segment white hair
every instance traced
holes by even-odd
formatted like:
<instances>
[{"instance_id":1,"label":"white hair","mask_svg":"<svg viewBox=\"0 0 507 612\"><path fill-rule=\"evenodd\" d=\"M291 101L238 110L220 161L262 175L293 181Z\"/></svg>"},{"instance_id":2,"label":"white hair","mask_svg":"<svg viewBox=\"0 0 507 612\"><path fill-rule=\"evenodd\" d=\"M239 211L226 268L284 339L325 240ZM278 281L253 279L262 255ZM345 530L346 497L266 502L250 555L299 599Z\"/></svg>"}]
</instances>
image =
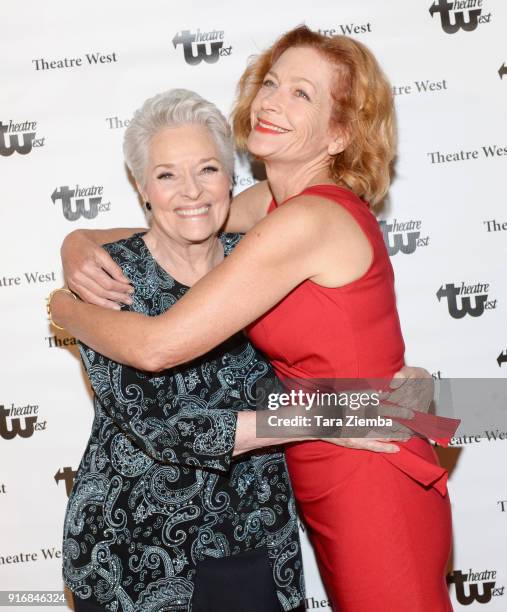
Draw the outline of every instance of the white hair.
<instances>
[{"instance_id":1,"label":"white hair","mask_svg":"<svg viewBox=\"0 0 507 612\"><path fill-rule=\"evenodd\" d=\"M124 134L123 149L125 161L135 179L141 186L145 186L145 176L148 157L148 151L151 140L161 129L169 127L176 127L187 124L196 124L204 126L209 130L215 142L225 169L232 183L234 168L234 150L230 127L226 119L217 107L194 92L186 89L172 89L147 99L135 113Z\"/></svg>"}]
</instances>

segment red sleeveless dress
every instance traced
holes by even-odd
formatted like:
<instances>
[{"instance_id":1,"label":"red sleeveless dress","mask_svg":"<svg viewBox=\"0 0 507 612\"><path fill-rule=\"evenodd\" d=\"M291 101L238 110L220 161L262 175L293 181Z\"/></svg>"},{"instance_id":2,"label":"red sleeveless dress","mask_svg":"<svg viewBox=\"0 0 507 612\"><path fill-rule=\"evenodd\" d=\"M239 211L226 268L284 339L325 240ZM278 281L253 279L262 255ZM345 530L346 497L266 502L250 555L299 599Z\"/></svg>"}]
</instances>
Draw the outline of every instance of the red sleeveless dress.
<instances>
[{"instance_id":1,"label":"red sleeveless dress","mask_svg":"<svg viewBox=\"0 0 507 612\"><path fill-rule=\"evenodd\" d=\"M400 445L400 453L384 454L335 446L321 441L297 443L287 446L286 456L296 498L316 553L322 578L334 606L342 612L445 612L452 610L445 581L446 566L450 551L451 533L450 506L446 488L447 473L439 464L432 446L424 439L414 438ZM350 191L333 185L320 185L307 188L301 193L323 197L346 209L360 226L372 246L373 260L367 272L357 280L339 288L325 288L307 279L272 309L248 327L248 334L253 343L266 353L280 378L389 378L403 366L404 346L396 307L393 270L378 223L366 204ZM273 200L269 213L277 206Z\"/></svg>"}]
</instances>

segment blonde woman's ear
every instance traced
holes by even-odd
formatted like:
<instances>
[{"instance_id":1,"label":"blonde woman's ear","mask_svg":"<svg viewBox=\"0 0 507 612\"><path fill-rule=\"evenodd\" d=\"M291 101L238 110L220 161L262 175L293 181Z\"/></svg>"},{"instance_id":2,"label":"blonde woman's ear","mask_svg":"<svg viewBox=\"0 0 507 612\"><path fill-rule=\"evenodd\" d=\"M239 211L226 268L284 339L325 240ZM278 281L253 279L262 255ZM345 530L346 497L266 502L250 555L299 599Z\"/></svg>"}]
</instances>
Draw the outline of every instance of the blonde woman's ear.
<instances>
[{"instance_id":1,"label":"blonde woman's ear","mask_svg":"<svg viewBox=\"0 0 507 612\"><path fill-rule=\"evenodd\" d=\"M350 130L343 126L340 126L334 134L334 139L329 143L328 150L328 154L331 156L337 155L345 150L349 144L350 140Z\"/></svg>"},{"instance_id":2,"label":"blonde woman's ear","mask_svg":"<svg viewBox=\"0 0 507 612\"><path fill-rule=\"evenodd\" d=\"M344 148L343 144L342 139L340 139L330 143L328 147L328 153L331 157L332 156L336 155L341 152Z\"/></svg>"}]
</instances>

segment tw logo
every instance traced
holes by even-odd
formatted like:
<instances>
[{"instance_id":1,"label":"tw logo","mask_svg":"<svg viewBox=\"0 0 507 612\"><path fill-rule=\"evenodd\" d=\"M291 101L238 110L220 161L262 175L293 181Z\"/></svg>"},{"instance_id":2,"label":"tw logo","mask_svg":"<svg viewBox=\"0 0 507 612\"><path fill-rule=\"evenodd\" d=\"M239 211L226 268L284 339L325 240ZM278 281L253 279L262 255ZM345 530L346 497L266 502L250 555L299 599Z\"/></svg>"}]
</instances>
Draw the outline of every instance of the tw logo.
<instances>
[{"instance_id":1,"label":"tw logo","mask_svg":"<svg viewBox=\"0 0 507 612\"><path fill-rule=\"evenodd\" d=\"M111 204L102 202L102 187L79 188L77 184L75 189L71 189L67 186L62 186L54 190L51 197L54 204L61 199L63 215L68 221L75 221L82 217L89 219L94 219L101 212L108 211Z\"/></svg>"},{"instance_id":2,"label":"tw logo","mask_svg":"<svg viewBox=\"0 0 507 612\"><path fill-rule=\"evenodd\" d=\"M463 282L460 287L453 284L447 283L444 288L443 284L436 293L439 303L442 297L446 297L449 313L454 319L460 319L464 317L468 314L473 317L477 317L482 315L486 309L496 309L497 299L488 301L489 284L485 283L480 283L474 286L466 286Z\"/></svg>"},{"instance_id":3,"label":"tw logo","mask_svg":"<svg viewBox=\"0 0 507 612\"><path fill-rule=\"evenodd\" d=\"M172 42L175 49L180 44L183 46L184 58L187 64L194 66L199 64L203 61L210 64L216 63L220 56L231 55L232 46L224 47L224 31L201 32L198 28L197 33L193 33L188 30L184 30L174 36Z\"/></svg>"},{"instance_id":4,"label":"tw logo","mask_svg":"<svg viewBox=\"0 0 507 612\"><path fill-rule=\"evenodd\" d=\"M7 125L0 121L0 155L7 157L16 152L21 155L25 155L30 153L34 147L40 147L44 145L44 138L35 139L36 132L30 130L35 130L36 126L36 122L27 122L20 124L14 124L11 120Z\"/></svg>"},{"instance_id":5,"label":"tw logo","mask_svg":"<svg viewBox=\"0 0 507 612\"><path fill-rule=\"evenodd\" d=\"M22 426L20 418L11 418L9 423L6 418L10 415L10 410L5 408L2 404L0 407L0 436L8 441L18 435L23 438L31 437L36 428L37 416L25 416L23 427Z\"/></svg>"},{"instance_id":6,"label":"tw logo","mask_svg":"<svg viewBox=\"0 0 507 612\"><path fill-rule=\"evenodd\" d=\"M447 0L435 0L429 10L432 19L435 13L440 13L441 23L442 29L449 34L453 34L457 32L461 29L465 31L472 31L476 29L479 23L489 23L491 18L491 12L487 15L481 15L482 11L481 7L483 0L454 0L452 3ZM454 13L451 20L451 11ZM465 12L469 13L465 18Z\"/></svg>"},{"instance_id":7,"label":"tw logo","mask_svg":"<svg viewBox=\"0 0 507 612\"><path fill-rule=\"evenodd\" d=\"M507 349L503 351L501 351L501 352L497 358L497 362L499 367L503 367L502 366L503 363L507 363Z\"/></svg>"},{"instance_id":8,"label":"tw logo","mask_svg":"<svg viewBox=\"0 0 507 612\"><path fill-rule=\"evenodd\" d=\"M384 240L389 256L393 256L400 252L404 254L410 254L414 253L417 247L426 246L429 244L429 236L420 238L421 231L408 231L411 230L420 230L421 225L421 221L411 221L400 223L395 219L391 224L384 220L379 222L380 227L383 234Z\"/></svg>"},{"instance_id":9,"label":"tw logo","mask_svg":"<svg viewBox=\"0 0 507 612\"><path fill-rule=\"evenodd\" d=\"M495 589L496 581L491 581L479 583L469 583L468 589L468 593L465 585L468 581L469 575L463 573L458 569L447 577L448 583L455 583L456 598L459 603L463 605L470 605L475 601L482 604L490 601L493 596L503 595L504 586ZM497 572L484 572L495 576ZM479 592L479 588L482 584L482 592Z\"/></svg>"},{"instance_id":10,"label":"tw logo","mask_svg":"<svg viewBox=\"0 0 507 612\"><path fill-rule=\"evenodd\" d=\"M73 486L74 481L77 471L72 469L71 467L65 467L58 470L54 477L57 486L62 479L65 483L65 487L67 496L68 498L70 494Z\"/></svg>"}]
</instances>

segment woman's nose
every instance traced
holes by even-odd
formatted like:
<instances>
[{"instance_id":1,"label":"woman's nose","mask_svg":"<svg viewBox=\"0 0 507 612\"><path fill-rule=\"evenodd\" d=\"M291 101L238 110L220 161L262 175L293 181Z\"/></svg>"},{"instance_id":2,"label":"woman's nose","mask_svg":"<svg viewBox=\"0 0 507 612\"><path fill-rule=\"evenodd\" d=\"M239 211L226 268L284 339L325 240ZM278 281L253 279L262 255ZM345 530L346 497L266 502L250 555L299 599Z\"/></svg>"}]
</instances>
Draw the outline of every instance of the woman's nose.
<instances>
[{"instance_id":1,"label":"woman's nose","mask_svg":"<svg viewBox=\"0 0 507 612\"><path fill-rule=\"evenodd\" d=\"M185 177L183 188L184 194L187 197L194 200L199 198L202 192L202 187L197 177L189 173Z\"/></svg>"},{"instance_id":2,"label":"woman's nose","mask_svg":"<svg viewBox=\"0 0 507 612\"><path fill-rule=\"evenodd\" d=\"M281 108L282 101L281 96L279 89L272 89L262 98L261 103L261 107L263 111L270 111L279 112Z\"/></svg>"}]
</instances>

